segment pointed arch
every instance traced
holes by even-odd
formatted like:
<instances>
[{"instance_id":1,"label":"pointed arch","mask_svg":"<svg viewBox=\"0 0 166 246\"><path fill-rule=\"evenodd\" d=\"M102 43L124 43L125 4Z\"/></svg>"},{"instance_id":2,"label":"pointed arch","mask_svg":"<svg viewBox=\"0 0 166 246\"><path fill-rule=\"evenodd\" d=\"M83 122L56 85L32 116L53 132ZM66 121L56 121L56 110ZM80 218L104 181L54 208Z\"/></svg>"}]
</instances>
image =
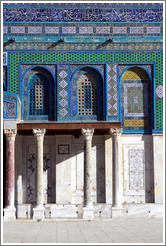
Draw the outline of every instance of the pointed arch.
<instances>
[{"instance_id":1,"label":"pointed arch","mask_svg":"<svg viewBox=\"0 0 166 246\"><path fill-rule=\"evenodd\" d=\"M104 112L103 108L104 103L103 94L104 89L103 86L103 80L101 74L94 68L90 66L84 66L75 72L72 81L72 101L73 101L77 103L73 103L72 107L73 119L78 120L103 120L104 118Z\"/></svg>"}]
</instances>

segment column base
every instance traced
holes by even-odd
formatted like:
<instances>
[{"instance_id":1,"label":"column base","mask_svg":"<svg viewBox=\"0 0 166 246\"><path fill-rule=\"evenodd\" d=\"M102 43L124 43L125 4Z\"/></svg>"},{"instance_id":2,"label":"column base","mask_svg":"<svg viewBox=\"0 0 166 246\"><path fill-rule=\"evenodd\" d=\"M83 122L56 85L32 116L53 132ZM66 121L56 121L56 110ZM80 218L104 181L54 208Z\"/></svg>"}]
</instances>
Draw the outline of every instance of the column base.
<instances>
[{"instance_id":1,"label":"column base","mask_svg":"<svg viewBox=\"0 0 166 246\"><path fill-rule=\"evenodd\" d=\"M45 210L44 207L36 207L34 208L33 209L33 219L36 220L41 220L45 218L44 213Z\"/></svg>"},{"instance_id":2,"label":"column base","mask_svg":"<svg viewBox=\"0 0 166 246\"><path fill-rule=\"evenodd\" d=\"M91 220L94 219L94 208L92 207L83 207L83 219L87 220Z\"/></svg>"},{"instance_id":3,"label":"column base","mask_svg":"<svg viewBox=\"0 0 166 246\"><path fill-rule=\"evenodd\" d=\"M14 207L6 207L8 208L4 208L4 220L8 221L11 220L15 220L16 218L16 208Z\"/></svg>"},{"instance_id":4,"label":"column base","mask_svg":"<svg viewBox=\"0 0 166 246\"><path fill-rule=\"evenodd\" d=\"M122 217L123 215L123 208L121 207L112 207L112 218Z\"/></svg>"}]
</instances>

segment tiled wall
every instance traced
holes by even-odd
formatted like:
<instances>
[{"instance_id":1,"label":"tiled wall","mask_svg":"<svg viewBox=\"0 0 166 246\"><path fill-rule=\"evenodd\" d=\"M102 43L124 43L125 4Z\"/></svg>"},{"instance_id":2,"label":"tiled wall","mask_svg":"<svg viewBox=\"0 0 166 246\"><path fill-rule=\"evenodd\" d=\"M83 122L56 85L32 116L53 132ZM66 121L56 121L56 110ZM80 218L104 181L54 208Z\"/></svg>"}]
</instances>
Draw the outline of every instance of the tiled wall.
<instances>
[{"instance_id":1,"label":"tiled wall","mask_svg":"<svg viewBox=\"0 0 166 246\"><path fill-rule=\"evenodd\" d=\"M81 3L77 4L67 3L16 3L4 3L4 20L4 55L3 57L4 65L8 65L7 74L8 91L17 94L23 95L22 85L23 77L27 70L34 65L44 65L52 74L57 84L58 97L56 98L57 104L57 119L63 121L72 119L72 115L75 109L70 107L72 99L75 104L77 99L71 96L71 86L72 77L76 70L87 64L93 65L101 75L104 83L106 94L106 100L104 105L106 112L106 120L113 121L121 121L125 129L133 132L142 129L149 127L149 114L146 119L129 119L125 119L124 114L121 110L124 106L122 102L125 97L121 98L124 92L121 87L125 84L121 80L121 76L125 69L132 65L136 65L143 66L151 77L151 98L154 93L154 102L151 103L154 108L154 115L150 116L155 119L151 121L155 130L161 130L163 122L163 56L162 52L163 18L163 3ZM123 90L131 91L137 86L133 83L127 82ZM16 37L16 41L10 41L11 37ZM108 38L113 38L113 42L108 42ZM64 37L64 41L59 40ZM131 84L135 86L131 89Z\"/></svg>"}]
</instances>

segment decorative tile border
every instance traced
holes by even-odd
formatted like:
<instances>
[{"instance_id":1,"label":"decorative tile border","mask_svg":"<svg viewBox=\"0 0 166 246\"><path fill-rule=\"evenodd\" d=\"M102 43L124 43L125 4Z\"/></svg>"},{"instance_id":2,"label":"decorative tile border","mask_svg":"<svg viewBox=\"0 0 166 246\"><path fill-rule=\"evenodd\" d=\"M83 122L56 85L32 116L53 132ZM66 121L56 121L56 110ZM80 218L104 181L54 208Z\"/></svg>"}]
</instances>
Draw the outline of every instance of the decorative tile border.
<instances>
[{"instance_id":1,"label":"decorative tile border","mask_svg":"<svg viewBox=\"0 0 166 246\"><path fill-rule=\"evenodd\" d=\"M58 88L59 92L58 90L59 97L58 95L59 107L59 118L62 120L66 120L66 116L67 117L69 116L68 107L69 107L68 102L68 70L69 69L68 65L58 65L58 84L59 84Z\"/></svg>"},{"instance_id":2,"label":"decorative tile border","mask_svg":"<svg viewBox=\"0 0 166 246\"><path fill-rule=\"evenodd\" d=\"M63 33L63 36L71 35L75 34L77 36L86 36L88 33L88 36L117 36L121 35L126 36L142 36L142 34L145 36L162 36L163 32L162 25L161 23L155 24L149 23L137 24L137 25L130 23L121 24L115 23L114 24L110 23L102 23L102 25L94 22L95 23L87 23L86 27L85 24L81 23L79 25L75 23L71 24L61 23L51 24L45 23L39 24L41 23L20 23L8 23L4 23L4 36L11 35L21 36L25 36L28 34L31 36L40 35L49 36L47 35L56 36L61 36Z\"/></svg>"},{"instance_id":3,"label":"decorative tile border","mask_svg":"<svg viewBox=\"0 0 166 246\"><path fill-rule=\"evenodd\" d=\"M18 4L13 5L8 5L8 7L4 7L3 16L3 20L6 22L65 22L162 22L163 18L163 12L162 8L156 8L154 7L144 8L143 12L141 7L137 5L134 9L134 15L133 13L133 9L124 5L119 5L118 7L122 6L122 8L114 8L110 5L107 5L107 7L102 7L94 8L93 5L87 9L88 8L79 8L78 5L71 8L69 7L65 8L62 4L60 10L57 4L52 5L54 6L43 8L41 12L41 5L36 5L36 8L33 8L33 11L30 11L31 5L27 9L23 4L20 8ZM87 7L86 3L84 6ZM144 7L143 3L141 6ZM12 6L12 8L9 7Z\"/></svg>"},{"instance_id":4,"label":"decorative tile border","mask_svg":"<svg viewBox=\"0 0 166 246\"><path fill-rule=\"evenodd\" d=\"M107 104L108 116L117 116L117 64L107 64Z\"/></svg>"},{"instance_id":5,"label":"decorative tile border","mask_svg":"<svg viewBox=\"0 0 166 246\"><path fill-rule=\"evenodd\" d=\"M119 42L113 43L107 43L107 44L103 46L98 43L83 43L85 42L80 43L76 42L77 43L65 43L67 42L56 44L58 45L52 46L53 42L27 42L21 41L23 42L16 42L12 44L12 43L6 46L4 50L20 50L25 50L23 51L30 50L41 50L45 51L49 49L50 50L54 51L54 50L58 51L62 51L69 50L69 51L76 50L94 50L92 51L99 50L103 50L110 51L108 50L121 51L160 51L163 49L163 45L161 42L151 43L150 46L148 42L144 42L140 43L140 42L135 43L137 42L127 43L129 42L123 43Z\"/></svg>"}]
</instances>

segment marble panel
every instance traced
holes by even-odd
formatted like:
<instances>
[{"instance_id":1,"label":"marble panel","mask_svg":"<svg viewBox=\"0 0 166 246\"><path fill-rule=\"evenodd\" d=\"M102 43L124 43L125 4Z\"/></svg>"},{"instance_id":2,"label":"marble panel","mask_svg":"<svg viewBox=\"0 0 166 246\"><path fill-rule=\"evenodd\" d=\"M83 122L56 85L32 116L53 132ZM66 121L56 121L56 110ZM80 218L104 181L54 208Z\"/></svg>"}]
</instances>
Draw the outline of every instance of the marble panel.
<instances>
[{"instance_id":1,"label":"marble panel","mask_svg":"<svg viewBox=\"0 0 166 246\"><path fill-rule=\"evenodd\" d=\"M133 145L129 144L131 145L124 145L124 195L132 196L133 195L137 195L135 196L141 195L145 195L145 182L144 184L145 176L145 167L144 150L144 146L139 144L140 145Z\"/></svg>"}]
</instances>

